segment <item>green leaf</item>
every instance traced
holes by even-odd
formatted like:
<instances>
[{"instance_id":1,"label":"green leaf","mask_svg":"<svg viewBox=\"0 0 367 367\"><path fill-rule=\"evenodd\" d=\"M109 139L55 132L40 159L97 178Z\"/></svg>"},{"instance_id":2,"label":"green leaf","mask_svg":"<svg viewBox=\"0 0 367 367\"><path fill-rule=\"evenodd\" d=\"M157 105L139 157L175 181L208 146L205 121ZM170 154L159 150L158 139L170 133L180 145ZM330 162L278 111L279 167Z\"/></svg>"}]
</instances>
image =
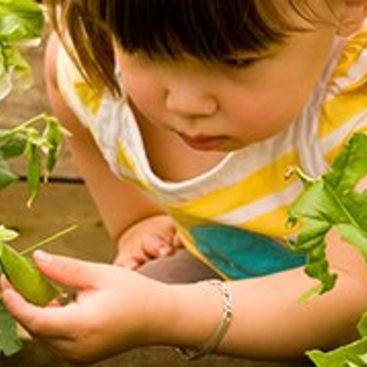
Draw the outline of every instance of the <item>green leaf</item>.
<instances>
[{"instance_id":1,"label":"green leaf","mask_svg":"<svg viewBox=\"0 0 367 367\"><path fill-rule=\"evenodd\" d=\"M318 350L314 350L306 353L309 358L314 362L316 367L338 367L355 366L362 367L367 365L367 338L363 338L346 346L344 346L330 352L325 353Z\"/></svg>"},{"instance_id":2,"label":"green leaf","mask_svg":"<svg viewBox=\"0 0 367 367\"><path fill-rule=\"evenodd\" d=\"M357 228L353 225L349 224L338 224L340 225L336 225L336 227L344 239L345 240L350 244L354 245L364 257L365 261L367 261L367 232L366 232L361 228L362 229Z\"/></svg>"},{"instance_id":3,"label":"green leaf","mask_svg":"<svg viewBox=\"0 0 367 367\"><path fill-rule=\"evenodd\" d=\"M2 301L0 299L0 351L6 356L11 356L17 353L22 347L22 343L17 333L16 323L10 314L5 307Z\"/></svg>"},{"instance_id":4,"label":"green leaf","mask_svg":"<svg viewBox=\"0 0 367 367\"><path fill-rule=\"evenodd\" d=\"M0 243L5 242L9 242L15 239L19 236L18 232L17 232L13 230L7 229L4 225L0 225Z\"/></svg>"},{"instance_id":5,"label":"green leaf","mask_svg":"<svg viewBox=\"0 0 367 367\"><path fill-rule=\"evenodd\" d=\"M293 244L294 251L307 254L307 262L305 270L308 275L319 280L322 286L319 293L323 293L333 288L337 275L330 272L325 252L326 248L325 237L331 228L336 228L344 239L359 250L367 260L367 190L359 192L355 189L361 179L367 176L367 136L362 133L355 133L338 156L327 173L315 180L308 180L305 184L305 190L290 208L289 213L289 223L294 226L299 220L302 225L301 233Z\"/></svg>"},{"instance_id":6,"label":"green leaf","mask_svg":"<svg viewBox=\"0 0 367 367\"><path fill-rule=\"evenodd\" d=\"M32 83L32 75L30 66L22 56L19 51L20 43L40 38L42 33L44 22L43 12L35 0L0 0L0 100L5 98L14 88L23 90L28 88Z\"/></svg>"},{"instance_id":7,"label":"green leaf","mask_svg":"<svg viewBox=\"0 0 367 367\"><path fill-rule=\"evenodd\" d=\"M17 180L18 178L10 169L8 165L1 155L0 156L0 190L4 189L6 187L10 184Z\"/></svg>"},{"instance_id":8,"label":"green leaf","mask_svg":"<svg viewBox=\"0 0 367 367\"><path fill-rule=\"evenodd\" d=\"M0 40L3 39L15 41L37 38L41 36L44 20L43 14L41 9L35 0L0 0Z\"/></svg>"},{"instance_id":9,"label":"green leaf","mask_svg":"<svg viewBox=\"0 0 367 367\"><path fill-rule=\"evenodd\" d=\"M45 170L44 177L46 182L48 176L55 166L58 158L63 136L70 134L60 123L56 118L45 114L41 114L11 129L0 129L0 190L4 188L17 179L17 176L12 172L6 161L7 160L24 154L27 161L27 179L29 191L29 199L27 205L30 206L39 190L42 176L42 167L44 164Z\"/></svg>"},{"instance_id":10,"label":"green leaf","mask_svg":"<svg viewBox=\"0 0 367 367\"><path fill-rule=\"evenodd\" d=\"M367 311L366 311L361 318L358 324L358 328L359 334L363 337L367 337Z\"/></svg>"},{"instance_id":11,"label":"green leaf","mask_svg":"<svg viewBox=\"0 0 367 367\"><path fill-rule=\"evenodd\" d=\"M13 158L23 154L25 150L26 146L27 139L24 133L19 132L14 134L9 134L9 130L2 130L0 133L0 152L5 160ZM4 139L1 137L4 136Z\"/></svg>"}]
</instances>

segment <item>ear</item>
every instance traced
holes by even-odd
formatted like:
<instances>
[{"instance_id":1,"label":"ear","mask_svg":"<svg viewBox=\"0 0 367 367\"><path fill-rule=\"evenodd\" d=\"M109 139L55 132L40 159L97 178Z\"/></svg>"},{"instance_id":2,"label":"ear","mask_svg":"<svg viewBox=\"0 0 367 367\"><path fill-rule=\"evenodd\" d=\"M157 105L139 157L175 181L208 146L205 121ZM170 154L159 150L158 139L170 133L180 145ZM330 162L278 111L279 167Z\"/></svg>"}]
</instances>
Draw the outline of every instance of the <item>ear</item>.
<instances>
[{"instance_id":1,"label":"ear","mask_svg":"<svg viewBox=\"0 0 367 367\"><path fill-rule=\"evenodd\" d=\"M347 37L360 29L362 25L365 21L367 17L367 0L345 0L341 14L339 26L338 30L338 34L341 36Z\"/></svg>"}]
</instances>

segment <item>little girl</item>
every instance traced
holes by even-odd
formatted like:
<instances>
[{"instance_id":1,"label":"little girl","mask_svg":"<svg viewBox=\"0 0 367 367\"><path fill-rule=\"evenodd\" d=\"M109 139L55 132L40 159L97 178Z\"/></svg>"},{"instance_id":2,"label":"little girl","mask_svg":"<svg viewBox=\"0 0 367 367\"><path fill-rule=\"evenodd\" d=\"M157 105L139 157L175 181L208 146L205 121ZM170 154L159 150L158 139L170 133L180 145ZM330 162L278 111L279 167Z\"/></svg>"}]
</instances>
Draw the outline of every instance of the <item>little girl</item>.
<instances>
[{"instance_id":1,"label":"little girl","mask_svg":"<svg viewBox=\"0 0 367 367\"><path fill-rule=\"evenodd\" d=\"M42 272L55 281L76 288L76 300L67 305L39 308L27 303L6 284L3 296L7 306L20 323L55 352L76 360L98 359L138 346L156 344L179 346L184 355L192 359L214 352L257 358L293 358L313 347L330 348L353 339L356 334L356 323L367 304L367 274L363 258L333 232L328 237L328 258L333 269L339 276L336 288L304 306L298 298L315 283L303 271L305 258L286 251L285 240L296 237L299 230L286 228L287 210L303 189L300 181L283 179L288 166L299 166L310 175L317 176L324 172L353 132L367 128L367 29L363 26L367 10L367 0L139 0L47 0L47 4L58 35L51 37L47 54L48 89L54 111L73 134L69 141L71 150L112 236L119 246L116 266L88 263L36 251L35 259Z\"/></svg>"}]
</instances>

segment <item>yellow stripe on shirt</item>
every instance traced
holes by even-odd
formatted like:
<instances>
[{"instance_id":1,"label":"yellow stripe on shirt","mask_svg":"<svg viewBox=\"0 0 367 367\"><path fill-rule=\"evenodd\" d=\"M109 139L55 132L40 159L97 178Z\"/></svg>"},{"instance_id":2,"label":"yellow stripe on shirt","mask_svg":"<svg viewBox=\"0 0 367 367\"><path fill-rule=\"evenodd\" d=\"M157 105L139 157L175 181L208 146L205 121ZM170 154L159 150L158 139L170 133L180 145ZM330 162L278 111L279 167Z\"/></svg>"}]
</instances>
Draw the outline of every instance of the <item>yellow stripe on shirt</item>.
<instances>
[{"instance_id":1,"label":"yellow stripe on shirt","mask_svg":"<svg viewBox=\"0 0 367 367\"><path fill-rule=\"evenodd\" d=\"M80 100L90 111L93 115L97 115L102 102L103 92L103 90L97 90L89 86L87 83L83 82L76 82L74 85L74 89L76 94Z\"/></svg>"},{"instance_id":2,"label":"yellow stripe on shirt","mask_svg":"<svg viewBox=\"0 0 367 367\"><path fill-rule=\"evenodd\" d=\"M335 159L349 139L350 139L355 132L363 132L367 133L367 119L366 117L365 126L362 126L355 130L351 131L350 132L347 136L344 136L344 139L336 146L335 147L325 154L325 158L328 163L331 164Z\"/></svg>"},{"instance_id":3,"label":"yellow stripe on shirt","mask_svg":"<svg viewBox=\"0 0 367 367\"><path fill-rule=\"evenodd\" d=\"M283 190L293 183L294 179L287 180L278 172L286 172L289 166L299 166L299 163L296 152L292 152L281 157L275 161L259 169L243 180L235 184L223 187L215 191L209 193L191 201L172 205L171 206L187 213L187 214L204 218L213 218L220 216L244 206L257 200Z\"/></svg>"},{"instance_id":4,"label":"yellow stripe on shirt","mask_svg":"<svg viewBox=\"0 0 367 367\"><path fill-rule=\"evenodd\" d=\"M251 220L245 222L240 224L239 226L244 229L263 234L272 238L281 239L287 238L292 234L297 233L300 227L296 226L291 228L286 225L288 216L288 206L281 206L262 215L256 217Z\"/></svg>"},{"instance_id":5,"label":"yellow stripe on shirt","mask_svg":"<svg viewBox=\"0 0 367 367\"><path fill-rule=\"evenodd\" d=\"M354 36L344 45L342 54L341 55L340 60L332 76L331 80L335 80L341 78L343 78L347 76L350 70L359 60L363 51L367 48L367 28L359 32Z\"/></svg>"},{"instance_id":6,"label":"yellow stripe on shirt","mask_svg":"<svg viewBox=\"0 0 367 367\"><path fill-rule=\"evenodd\" d=\"M319 137L321 138L327 136L340 127L344 125L354 117L366 110L367 106L367 84L364 91L362 90L358 93L347 93L339 95L331 100L327 101L324 105L320 120L320 124Z\"/></svg>"},{"instance_id":7,"label":"yellow stripe on shirt","mask_svg":"<svg viewBox=\"0 0 367 367\"><path fill-rule=\"evenodd\" d=\"M119 165L122 170L126 172L126 171L130 173L129 175L125 173L124 177L130 179L141 188L146 191L152 191L151 187L145 179L139 172L134 161L130 158L124 146L122 141L120 141L117 147L117 160Z\"/></svg>"}]
</instances>

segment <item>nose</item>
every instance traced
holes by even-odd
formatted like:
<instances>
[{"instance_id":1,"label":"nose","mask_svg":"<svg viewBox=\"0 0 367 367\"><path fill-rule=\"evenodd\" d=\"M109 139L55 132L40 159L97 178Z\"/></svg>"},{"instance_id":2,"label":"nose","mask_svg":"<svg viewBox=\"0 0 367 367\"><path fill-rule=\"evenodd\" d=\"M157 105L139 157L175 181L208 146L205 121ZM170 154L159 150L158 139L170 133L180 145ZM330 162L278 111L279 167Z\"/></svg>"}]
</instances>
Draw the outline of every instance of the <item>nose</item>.
<instances>
[{"instance_id":1,"label":"nose","mask_svg":"<svg viewBox=\"0 0 367 367\"><path fill-rule=\"evenodd\" d=\"M205 89L190 83L180 83L166 89L165 100L165 106L168 111L173 112L182 116L191 118L206 117L214 115L218 109L218 102L214 96L206 91Z\"/></svg>"}]
</instances>

